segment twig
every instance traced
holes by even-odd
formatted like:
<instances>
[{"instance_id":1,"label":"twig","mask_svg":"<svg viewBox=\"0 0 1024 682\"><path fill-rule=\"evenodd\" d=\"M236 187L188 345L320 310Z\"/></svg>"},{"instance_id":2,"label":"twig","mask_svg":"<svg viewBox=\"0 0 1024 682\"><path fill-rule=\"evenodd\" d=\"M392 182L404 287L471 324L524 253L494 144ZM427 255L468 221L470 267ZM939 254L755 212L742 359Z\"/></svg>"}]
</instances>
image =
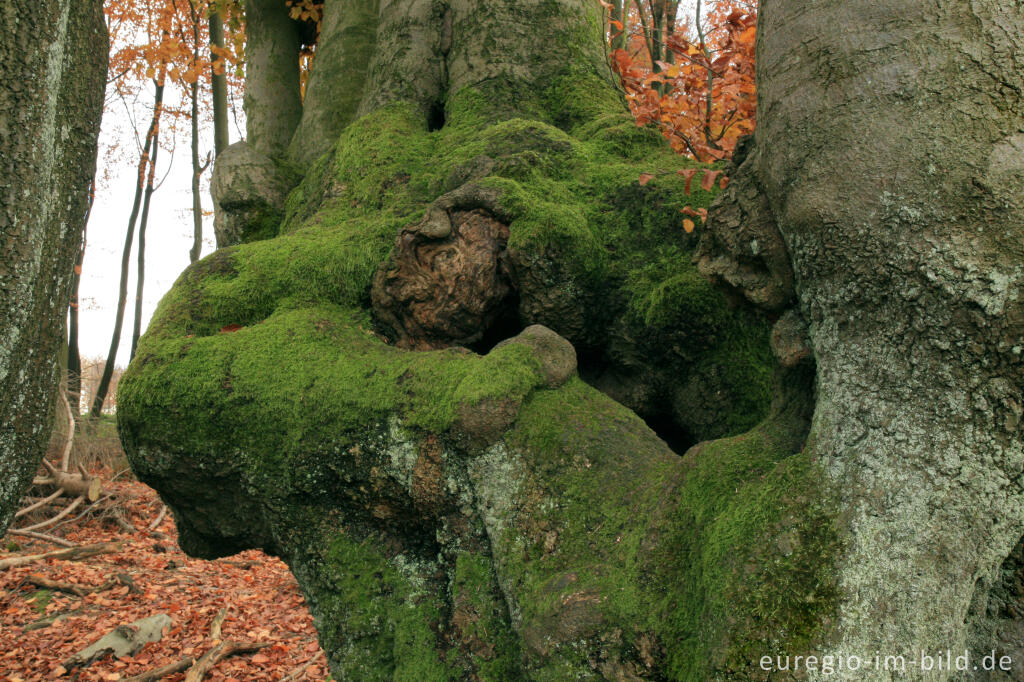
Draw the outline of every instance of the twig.
<instances>
[{"instance_id":1,"label":"twig","mask_svg":"<svg viewBox=\"0 0 1024 682\"><path fill-rule=\"evenodd\" d=\"M29 583L38 587L54 591L59 591L79 597L83 597L89 594L105 591L117 585L119 581L115 579L110 579L98 586L90 587L85 587L69 582L52 580L39 574L31 574L24 579Z\"/></svg>"},{"instance_id":2,"label":"twig","mask_svg":"<svg viewBox=\"0 0 1024 682\"><path fill-rule=\"evenodd\" d=\"M42 533L31 531L27 531L16 529L9 529L9 534L29 537L65 547L76 547L76 544L59 537Z\"/></svg>"},{"instance_id":3,"label":"twig","mask_svg":"<svg viewBox=\"0 0 1024 682\"><path fill-rule=\"evenodd\" d=\"M310 666L313 663L319 659L324 654L323 649L319 649L317 653L300 666L291 673L282 679L280 682L291 682L298 679Z\"/></svg>"},{"instance_id":4,"label":"twig","mask_svg":"<svg viewBox=\"0 0 1024 682\"><path fill-rule=\"evenodd\" d=\"M154 520L148 527L148 530L151 531L155 530L160 524L165 516L167 512L167 506L163 504L158 516Z\"/></svg>"},{"instance_id":5,"label":"twig","mask_svg":"<svg viewBox=\"0 0 1024 682\"><path fill-rule=\"evenodd\" d=\"M61 470L66 473L69 467L70 457L75 431L76 424L67 396L66 389L60 392L62 401L66 409L68 424L68 431L61 460ZM83 468L83 479L87 477Z\"/></svg>"},{"instance_id":6,"label":"twig","mask_svg":"<svg viewBox=\"0 0 1024 682\"><path fill-rule=\"evenodd\" d=\"M48 627L60 620L66 617L82 612L84 608L77 608L72 610L55 613L27 624L22 629L23 632L28 632Z\"/></svg>"},{"instance_id":7,"label":"twig","mask_svg":"<svg viewBox=\"0 0 1024 682\"><path fill-rule=\"evenodd\" d=\"M18 510L15 514L14 518L18 518L31 512L55 500L63 494L63 490L58 488L55 492L48 496L40 499L36 502L28 506Z\"/></svg>"},{"instance_id":8,"label":"twig","mask_svg":"<svg viewBox=\"0 0 1024 682\"><path fill-rule=\"evenodd\" d=\"M186 674L183 682L201 682L206 673L218 662L223 659L237 654L254 652L271 645L266 643L223 641L212 648L196 661Z\"/></svg>"},{"instance_id":9,"label":"twig","mask_svg":"<svg viewBox=\"0 0 1024 682\"><path fill-rule=\"evenodd\" d=\"M0 569L22 566L52 558L57 559L65 559L71 561L76 561L102 554L118 552L122 550L123 542L114 542L112 543L100 543L84 546L75 547L38 554L17 556L0 559Z\"/></svg>"}]
</instances>

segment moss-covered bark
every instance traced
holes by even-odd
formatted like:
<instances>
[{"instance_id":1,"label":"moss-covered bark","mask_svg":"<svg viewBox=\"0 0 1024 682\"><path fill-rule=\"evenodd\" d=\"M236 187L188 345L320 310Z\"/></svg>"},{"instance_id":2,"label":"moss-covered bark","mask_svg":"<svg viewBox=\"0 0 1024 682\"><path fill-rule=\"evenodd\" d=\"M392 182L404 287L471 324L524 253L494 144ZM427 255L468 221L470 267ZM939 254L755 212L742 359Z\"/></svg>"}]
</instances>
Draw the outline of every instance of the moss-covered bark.
<instances>
[{"instance_id":1,"label":"moss-covered bark","mask_svg":"<svg viewBox=\"0 0 1024 682\"><path fill-rule=\"evenodd\" d=\"M636 127L608 76L596 8L583 0L520 2L382 2L359 113L311 165L282 205L283 220L266 237L220 250L189 268L163 300L119 389L119 428L134 468L173 508L185 551L210 557L258 546L287 560L309 600L335 677L356 680L763 679L759 656L817 646L830 634L838 599L833 563L843 549L826 480L803 449L811 397L810 367L795 360L774 377L767 321L700 278L691 262L697 238L682 231L680 209L709 205L712 193L686 194L676 169L686 165L654 132ZM385 314L373 283L378 272L394 272L415 240L436 244L420 273L455 267L465 253L447 239L468 214L507 228L489 233L507 295L497 297L489 328L463 336L474 348L460 348L440 332L415 352L394 346L402 316ZM671 424L676 453L628 407L657 424ZM664 172L641 187L638 176L653 169ZM681 453L692 441L718 439Z\"/></svg>"}]
</instances>

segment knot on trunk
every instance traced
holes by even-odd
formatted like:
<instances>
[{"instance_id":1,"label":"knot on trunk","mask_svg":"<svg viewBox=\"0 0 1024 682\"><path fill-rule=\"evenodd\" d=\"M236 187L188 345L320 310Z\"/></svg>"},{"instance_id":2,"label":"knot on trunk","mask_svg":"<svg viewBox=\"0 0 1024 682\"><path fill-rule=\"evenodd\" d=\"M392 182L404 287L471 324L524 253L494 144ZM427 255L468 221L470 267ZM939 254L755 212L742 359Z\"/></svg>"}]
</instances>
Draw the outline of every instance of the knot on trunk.
<instances>
[{"instance_id":1,"label":"knot on trunk","mask_svg":"<svg viewBox=\"0 0 1024 682\"><path fill-rule=\"evenodd\" d=\"M457 345L467 346L481 341L489 329L507 315L515 312L514 288L507 260L508 226L484 210L450 210L459 200L453 192L434 203L421 223L402 231L396 241L392 256L376 271L371 291L373 309L377 320L391 341L399 347L417 350L437 349Z\"/></svg>"},{"instance_id":2,"label":"knot on trunk","mask_svg":"<svg viewBox=\"0 0 1024 682\"><path fill-rule=\"evenodd\" d=\"M694 261L699 271L717 284L723 284L735 290L756 306L770 312L785 309L795 296L794 279L788 252L767 199L762 192L756 177L758 152L749 153L753 138L748 138L739 144L732 164L727 173L732 179L728 187L718 196L710 207L706 228L694 255Z\"/></svg>"}]
</instances>

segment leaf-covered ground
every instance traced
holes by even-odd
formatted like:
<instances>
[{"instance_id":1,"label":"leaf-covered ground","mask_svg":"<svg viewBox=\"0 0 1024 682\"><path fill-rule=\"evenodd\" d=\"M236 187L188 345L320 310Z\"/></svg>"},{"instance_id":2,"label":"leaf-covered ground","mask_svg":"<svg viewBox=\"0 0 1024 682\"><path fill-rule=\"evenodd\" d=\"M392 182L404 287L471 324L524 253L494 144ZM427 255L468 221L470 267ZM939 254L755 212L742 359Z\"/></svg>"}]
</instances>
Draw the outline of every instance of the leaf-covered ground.
<instances>
[{"instance_id":1,"label":"leaf-covered ground","mask_svg":"<svg viewBox=\"0 0 1024 682\"><path fill-rule=\"evenodd\" d=\"M0 570L0 679L9 682L60 679L91 681L122 680L187 657L198 658L216 643L209 638L211 625L221 608L227 612L222 629L222 639L270 644L256 653L242 654L221 660L206 676L205 680L294 680L317 681L327 679L326 666L306 604L285 564L254 550L225 559L207 561L188 558L178 549L173 521L168 513L154 531L147 530L163 508L154 491L137 481L115 481L104 485L104 492L114 495L89 514L49 531L77 544L124 541L124 550L77 561L47 559L30 565ZM167 613L174 622L161 641L147 644L133 658L107 658L68 672L61 663L117 627L160 613ZM138 589L135 593L125 584L81 597L57 591L41 590L30 582L33 575L75 584L87 588L101 585L119 574L127 574ZM8 534L3 540L0 559L61 549L47 543ZM133 534L108 516L115 508L137 529ZM50 615L68 613L47 627L25 628ZM162 678L170 682L184 680L184 672Z\"/></svg>"}]
</instances>

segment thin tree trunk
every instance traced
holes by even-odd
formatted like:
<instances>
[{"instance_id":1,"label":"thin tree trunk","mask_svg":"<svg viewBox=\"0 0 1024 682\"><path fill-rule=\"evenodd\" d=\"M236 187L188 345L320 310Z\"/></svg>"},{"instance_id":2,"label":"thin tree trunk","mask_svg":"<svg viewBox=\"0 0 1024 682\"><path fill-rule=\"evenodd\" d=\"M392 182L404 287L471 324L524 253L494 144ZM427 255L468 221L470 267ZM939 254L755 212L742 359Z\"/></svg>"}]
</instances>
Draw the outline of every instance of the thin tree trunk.
<instances>
[{"instance_id":1,"label":"thin tree trunk","mask_svg":"<svg viewBox=\"0 0 1024 682\"><path fill-rule=\"evenodd\" d=\"M193 242L189 253L190 263L197 261L201 252L202 242L202 210L200 196L200 176L205 168L200 166L198 140L199 134L198 119L199 113L198 108L199 88L198 79L192 83L190 88L191 108L191 149L192 171L193 227ZM199 42L200 36L198 15L193 2L190 6L190 18L192 22L194 51L193 56L193 66L197 66L199 59ZM215 139L218 132L215 128ZM133 356L135 343L133 341ZM213 77L217 78L214 72Z\"/></svg>"},{"instance_id":2,"label":"thin tree trunk","mask_svg":"<svg viewBox=\"0 0 1024 682\"><path fill-rule=\"evenodd\" d=\"M217 55L214 48L223 49L224 45L223 23L219 12L211 10L209 18L209 33L211 52L211 80L214 126L214 135L215 155L218 155L226 149L229 143L227 89L227 80L223 68L218 74L218 64L224 64L224 58Z\"/></svg>"},{"instance_id":3,"label":"thin tree trunk","mask_svg":"<svg viewBox=\"0 0 1024 682\"><path fill-rule=\"evenodd\" d=\"M67 382L68 400L75 415L80 414L81 386L81 363L78 339L79 333L79 292L83 262L87 240L86 231L95 195L95 178L90 185L88 202L83 221L83 230L80 246L76 258L72 275L71 296L69 307L67 362Z\"/></svg>"},{"instance_id":4,"label":"thin tree trunk","mask_svg":"<svg viewBox=\"0 0 1024 682\"><path fill-rule=\"evenodd\" d=\"M154 134L151 147L152 151L138 232L137 267L137 281L132 340L131 344L130 359L134 358L141 333L141 325L145 271L145 238L152 195L155 191L154 182L155 172L159 149L159 124Z\"/></svg>"},{"instance_id":5,"label":"thin tree trunk","mask_svg":"<svg viewBox=\"0 0 1024 682\"><path fill-rule=\"evenodd\" d=\"M626 31L627 11L624 6L626 0L613 0L610 19L614 22L619 22L622 26L621 30L613 26L611 27L612 37L610 44L611 50L624 49L626 42Z\"/></svg>"},{"instance_id":6,"label":"thin tree trunk","mask_svg":"<svg viewBox=\"0 0 1024 682\"><path fill-rule=\"evenodd\" d=\"M90 412L91 416L97 417L101 414L115 366L117 353L119 346L127 298L127 289L131 250L147 175L150 150L154 140L162 111L163 85L163 71L166 67L162 67L160 76L156 84L153 117L145 138L139 164L136 190L128 225L122 257L118 305L115 317L115 324L105 366L93 400Z\"/></svg>"}]
</instances>

